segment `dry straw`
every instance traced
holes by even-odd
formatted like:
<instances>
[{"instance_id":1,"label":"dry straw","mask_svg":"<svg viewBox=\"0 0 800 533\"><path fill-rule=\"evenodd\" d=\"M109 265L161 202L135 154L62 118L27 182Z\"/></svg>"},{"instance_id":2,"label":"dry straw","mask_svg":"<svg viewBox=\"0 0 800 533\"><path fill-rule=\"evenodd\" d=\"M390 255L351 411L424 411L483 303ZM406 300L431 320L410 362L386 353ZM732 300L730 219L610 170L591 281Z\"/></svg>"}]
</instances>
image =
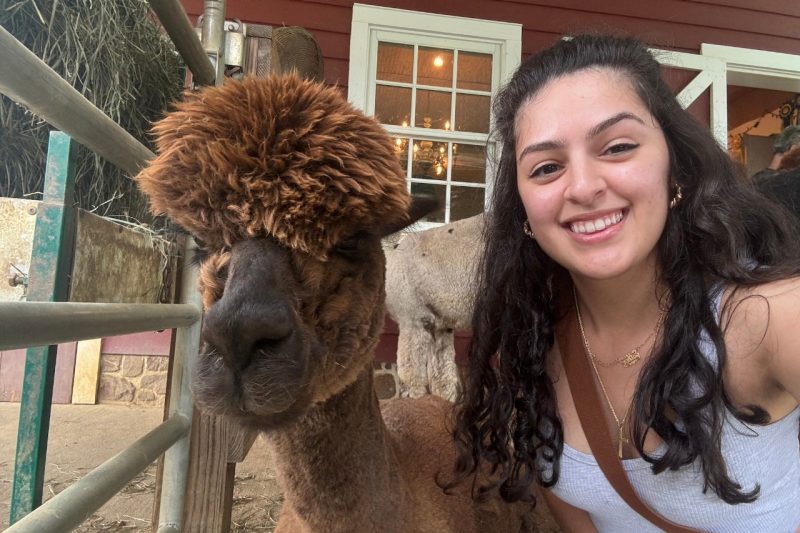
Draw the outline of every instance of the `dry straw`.
<instances>
[{"instance_id":1,"label":"dry straw","mask_svg":"<svg viewBox=\"0 0 800 533\"><path fill-rule=\"evenodd\" d=\"M150 147L147 134L151 125L180 93L180 60L168 38L159 30L145 0L9 0L0 6L0 24L97 106L139 140ZM3 96L0 108L0 196L41 198L49 125ZM75 203L100 215L123 219L136 223L149 221L146 201L138 192L130 176L81 146L78 153Z\"/></svg>"}]
</instances>

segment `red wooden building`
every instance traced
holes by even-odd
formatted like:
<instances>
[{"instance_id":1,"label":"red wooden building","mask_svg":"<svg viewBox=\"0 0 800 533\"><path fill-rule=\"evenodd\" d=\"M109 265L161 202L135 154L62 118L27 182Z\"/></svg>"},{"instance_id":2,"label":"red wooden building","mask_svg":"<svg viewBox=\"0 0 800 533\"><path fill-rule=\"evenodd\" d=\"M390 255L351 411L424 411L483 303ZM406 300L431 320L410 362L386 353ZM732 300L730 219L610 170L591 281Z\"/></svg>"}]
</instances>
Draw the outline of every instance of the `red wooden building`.
<instances>
[{"instance_id":1,"label":"red wooden building","mask_svg":"<svg viewBox=\"0 0 800 533\"><path fill-rule=\"evenodd\" d=\"M768 114L800 92L800 3L789 0L612 0L376 0L372 6L345 0L227 0L226 18L273 26L300 26L312 32L323 52L326 82L346 88L350 101L377 117L397 139L399 153L406 158L410 189L437 193L447 207L430 221L442 223L465 217L482 210L485 189L491 187L490 169L485 165L490 97L521 60L563 36L587 31L613 32L637 36L656 49L672 51L662 61L672 67L668 77L685 104L700 119L708 122L721 142L730 144L734 153L756 171L769 150L769 142L742 144L742 133L766 136L780 130L780 123ZM202 13L204 0L181 0L193 19Z\"/></svg>"},{"instance_id":2,"label":"red wooden building","mask_svg":"<svg viewBox=\"0 0 800 533\"><path fill-rule=\"evenodd\" d=\"M783 0L567 0L376 0L374 5L357 4L349 0L227 0L225 18L272 26L301 26L312 33L322 49L326 82L346 88L349 100L380 120L394 137L407 173L410 190L437 194L445 207L428 219L431 224L450 222L483 211L486 192L492 185L491 167L487 162L494 148L489 138L491 97L521 60L563 36L583 32L611 32L637 36L654 48L671 52L659 56L682 103L701 120L708 123L719 140L754 171L764 167L771 153L768 135L781 131L781 121L769 113L800 93L800 2ZM390 323L378 360L393 360L392 331L396 331ZM203 13L203 0L182 0L192 19ZM464 337L458 343L463 351Z\"/></svg>"},{"instance_id":3,"label":"red wooden building","mask_svg":"<svg viewBox=\"0 0 800 533\"><path fill-rule=\"evenodd\" d=\"M310 31L321 47L327 83L340 85L354 104L377 116L396 139L398 152L405 163L410 190L438 194L445 208L430 218L431 225L452 221L483 211L486 192L492 185L491 167L487 162L494 148L489 138L490 98L521 60L565 35L589 31L614 32L640 37L654 48L671 52L659 56L670 68L667 75L680 98L699 119L708 122L718 139L745 161L752 172L766 165L770 149L769 135L780 131L782 121L771 114L784 102L795 102L800 89L800 2L793 0L558 0L375 0L376 5L357 4L349 0L226 0L226 19L271 26L300 26ZM12 358L1 355L4 369L0 374L0 401L17 399L22 357L12 369ZM396 326L389 324L378 354L378 361L393 361L396 344ZM58 401L70 402L72 368L59 373ZM203 0L181 0L193 20L203 12ZM147 355L167 354L168 345L163 342ZM463 353L467 338L457 336L457 347ZM138 354L132 342L119 353Z\"/></svg>"}]
</instances>

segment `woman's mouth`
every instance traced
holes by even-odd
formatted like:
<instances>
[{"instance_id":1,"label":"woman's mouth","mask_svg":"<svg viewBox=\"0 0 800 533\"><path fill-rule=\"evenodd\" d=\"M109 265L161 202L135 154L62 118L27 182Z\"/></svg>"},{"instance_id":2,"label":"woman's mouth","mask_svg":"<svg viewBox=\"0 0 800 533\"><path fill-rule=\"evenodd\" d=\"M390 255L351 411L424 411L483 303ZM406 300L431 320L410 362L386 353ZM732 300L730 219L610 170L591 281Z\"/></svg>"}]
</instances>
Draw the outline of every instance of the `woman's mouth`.
<instances>
[{"instance_id":1,"label":"woman's mouth","mask_svg":"<svg viewBox=\"0 0 800 533\"><path fill-rule=\"evenodd\" d=\"M580 221L572 222L568 224L569 229L574 233L581 234L591 234L599 232L609 227L616 225L623 219L624 216L623 209L615 212L607 214L592 220Z\"/></svg>"}]
</instances>

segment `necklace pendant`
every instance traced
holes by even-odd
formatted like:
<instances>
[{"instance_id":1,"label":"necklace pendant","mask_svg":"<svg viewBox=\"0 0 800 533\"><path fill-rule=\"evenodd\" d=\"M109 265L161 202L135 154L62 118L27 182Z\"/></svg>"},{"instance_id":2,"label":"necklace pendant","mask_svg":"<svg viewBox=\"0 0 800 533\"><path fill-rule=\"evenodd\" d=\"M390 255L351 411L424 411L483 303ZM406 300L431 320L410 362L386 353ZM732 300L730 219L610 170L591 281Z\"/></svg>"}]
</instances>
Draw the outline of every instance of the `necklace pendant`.
<instances>
[{"instance_id":1,"label":"necklace pendant","mask_svg":"<svg viewBox=\"0 0 800 533\"><path fill-rule=\"evenodd\" d=\"M618 456L621 460L623 457L623 445L629 443L628 439L624 436L624 425L620 425L618 428Z\"/></svg>"},{"instance_id":2,"label":"necklace pendant","mask_svg":"<svg viewBox=\"0 0 800 533\"><path fill-rule=\"evenodd\" d=\"M628 368L636 364L640 361L641 357L640 353L639 353L638 349L633 349L624 356L620 361L623 367Z\"/></svg>"}]
</instances>

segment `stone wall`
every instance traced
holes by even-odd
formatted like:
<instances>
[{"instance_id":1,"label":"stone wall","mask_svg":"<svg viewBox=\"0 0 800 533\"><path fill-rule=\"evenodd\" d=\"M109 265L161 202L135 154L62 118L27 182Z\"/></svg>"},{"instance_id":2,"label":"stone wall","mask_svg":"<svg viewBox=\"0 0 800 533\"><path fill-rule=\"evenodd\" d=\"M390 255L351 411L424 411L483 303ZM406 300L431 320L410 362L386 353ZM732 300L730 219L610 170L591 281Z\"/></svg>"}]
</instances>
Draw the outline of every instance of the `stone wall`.
<instances>
[{"instance_id":1,"label":"stone wall","mask_svg":"<svg viewBox=\"0 0 800 533\"><path fill-rule=\"evenodd\" d=\"M168 356L116 355L104 354L101 359L101 370L98 394L98 403L121 403L154 406L163 406L167 387Z\"/></svg>"},{"instance_id":2,"label":"stone wall","mask_svg":"<svg viewBox=\"0 0 800 533\"><path fill-rule=\"evenodd\" d=\"M104 354L101 359L101 371L98 395L98 403L121 403L156 406L163 406L167 385L168 358L164 356L114 355ZM374 362L374 385L379 401L399 397L400 387L396 364Z\"/></svg>"}]
</instances>

